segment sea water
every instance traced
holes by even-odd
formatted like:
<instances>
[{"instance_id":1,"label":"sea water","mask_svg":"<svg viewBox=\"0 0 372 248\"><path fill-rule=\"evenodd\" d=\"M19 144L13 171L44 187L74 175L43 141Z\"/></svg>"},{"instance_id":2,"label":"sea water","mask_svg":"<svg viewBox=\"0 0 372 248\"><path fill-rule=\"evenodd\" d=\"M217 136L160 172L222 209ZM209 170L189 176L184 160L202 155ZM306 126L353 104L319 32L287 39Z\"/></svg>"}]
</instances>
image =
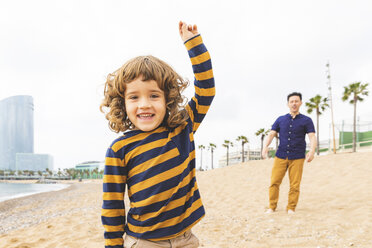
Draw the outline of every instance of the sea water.
<instances>
[{"instance_id":1,"label":"sea water","mask_svg":"<svg viewBox=\"0 0 372 248\"><path fill-rule=\"evenodd\" d=\"M44 192L61 190L62 189L66 188L70 185L64 184L40 184L32 183L34 184L18 183L1 183L0 181L0 202L11 199L30 195Z\"/></svg>"}]
</instances>

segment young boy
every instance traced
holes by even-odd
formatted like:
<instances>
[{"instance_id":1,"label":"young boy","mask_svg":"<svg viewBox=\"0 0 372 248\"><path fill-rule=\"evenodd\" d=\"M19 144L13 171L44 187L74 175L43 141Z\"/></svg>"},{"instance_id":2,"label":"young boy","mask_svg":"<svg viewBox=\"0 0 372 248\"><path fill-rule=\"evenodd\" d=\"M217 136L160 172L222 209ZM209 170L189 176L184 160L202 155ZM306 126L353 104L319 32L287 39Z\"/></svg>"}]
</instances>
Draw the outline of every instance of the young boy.
<instances>
[{"instance_id":1,"label":"young boy","mask_svg":"<svg viewBox=\"0 0 372 248\"><path fill-rule=\"evenodd\" d=\"M179 26L180 35L188 51L195 76L195 96L184 106L184 99L181 93L187 84L169 65L152 56L141 56L130 60L107 78L104 93L105 97L101 105L101 111L105 106L109 110L106 115L111 129L116 132L125 131L124 135L114 141L107 151L105 163L105 173L103 181L103 197L102 220L105 230L105 248L131 247L198 247L198 239L191 233L191 229L205 214L195 177L195 154L194 135L209 108L215 94L213 72L209 54L196 27L180 21ZM124 199L125 185L127 186L130 203L130 209L125 217Z\"/></svg>"}]
</instances>

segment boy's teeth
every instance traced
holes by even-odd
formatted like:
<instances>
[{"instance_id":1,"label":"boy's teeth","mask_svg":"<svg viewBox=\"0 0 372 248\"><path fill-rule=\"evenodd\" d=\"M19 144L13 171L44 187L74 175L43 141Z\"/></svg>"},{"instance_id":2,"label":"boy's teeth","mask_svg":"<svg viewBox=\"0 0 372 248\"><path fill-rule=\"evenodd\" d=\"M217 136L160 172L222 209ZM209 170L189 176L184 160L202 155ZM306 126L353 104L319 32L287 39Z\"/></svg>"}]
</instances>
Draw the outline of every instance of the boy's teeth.
<instances>
[{"instance_id":1,"label":"boy's teeth","mask_svg":"<svg viewBox=\"0 0 372 248\"><path fill-rule=\"evenodd\" d=\"M151 117L153 115L151 114L142 114L138 116L142 117Z\"/></svg>"}]
</instances>

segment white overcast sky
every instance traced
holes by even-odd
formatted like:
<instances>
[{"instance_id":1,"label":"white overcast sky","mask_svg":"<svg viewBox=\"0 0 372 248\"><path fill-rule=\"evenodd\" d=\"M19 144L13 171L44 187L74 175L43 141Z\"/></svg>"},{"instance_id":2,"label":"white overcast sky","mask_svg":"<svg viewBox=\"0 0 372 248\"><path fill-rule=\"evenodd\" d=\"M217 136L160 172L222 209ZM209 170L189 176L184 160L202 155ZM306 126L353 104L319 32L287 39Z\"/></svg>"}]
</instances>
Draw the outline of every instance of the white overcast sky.
<instances>
[{"instance_id":1,"label":"white overcast sky","mask_svg":"<svg viewBox=\"0 0 372 248\"><path fill-rule=\"evenodd\" d=\"M269 128L278 116L287 113L286 100L287 94L294 91L302 91L304 103L317 94L327 95L325 64L330 61L333 90L335 122L352 121L352 106L341 101L343 87L355 81L372 83L372 1L316 0L312 1L292 0L220 1L216 0L160 1L89 0L84 1L68 0L62 1L40 0L35 1L17 0L0 2L0 99L15 95L30 95L34 97L35 153L47 153L53 155L56 168L66 168L87 160L103 160L107 147L119 135L109 131L105 117L99 110L106 75L119 67L130 58L138 55L151 54L164 60L192 82L193 76L187 53L178 34L178 20L197 24L212 57L217 94L208 114L196 135L196 145L214 143L218 146L216 159L225 152L221 145L226 138L233 141L240 135L248 136L252 148L260 146L260 139L253 134L260 128ZM358 112L361 121L372 121L372 96L359 105ZM329 139L330 110L321 117L321 140ZM184 94L190 98L194 89L190 87ZM301 112L307 114L304 105ZM310 115L313 119L315 124L315 115Z\"/></svg>"}]
</instances>

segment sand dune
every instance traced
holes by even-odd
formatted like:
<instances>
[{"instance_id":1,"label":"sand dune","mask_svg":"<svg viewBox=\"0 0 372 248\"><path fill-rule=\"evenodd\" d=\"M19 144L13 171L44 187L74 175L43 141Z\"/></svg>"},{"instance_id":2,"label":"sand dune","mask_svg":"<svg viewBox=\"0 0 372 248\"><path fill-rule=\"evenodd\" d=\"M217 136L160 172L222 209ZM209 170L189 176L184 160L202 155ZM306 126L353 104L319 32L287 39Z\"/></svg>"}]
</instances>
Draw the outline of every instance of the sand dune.
<instances>
[{"instance_id":1,"label":"sand dune","mask_svg":"<svg viewBox=\"0 0 372 248\"><path fill-rule=\"evenodd\" d=\"M264 214L268 201L268 187L273 160L253 161L220 169L198 173L198 182L207 215L193 230L201 242L201 247L215 248L282 247L372 247L372 152L363 152L321 156L309 164L305 164L300 199L295 215L289 216L285 211L288 189L288 175L283 180L277 212L270 215ZM101 190L101 181L83 183L74 183L70 188L56 192L45 193L0 203L0 247L13 248L43 247L80 248L103 247L103 229L100 222Z\"/></svg>"}]
</instances>

